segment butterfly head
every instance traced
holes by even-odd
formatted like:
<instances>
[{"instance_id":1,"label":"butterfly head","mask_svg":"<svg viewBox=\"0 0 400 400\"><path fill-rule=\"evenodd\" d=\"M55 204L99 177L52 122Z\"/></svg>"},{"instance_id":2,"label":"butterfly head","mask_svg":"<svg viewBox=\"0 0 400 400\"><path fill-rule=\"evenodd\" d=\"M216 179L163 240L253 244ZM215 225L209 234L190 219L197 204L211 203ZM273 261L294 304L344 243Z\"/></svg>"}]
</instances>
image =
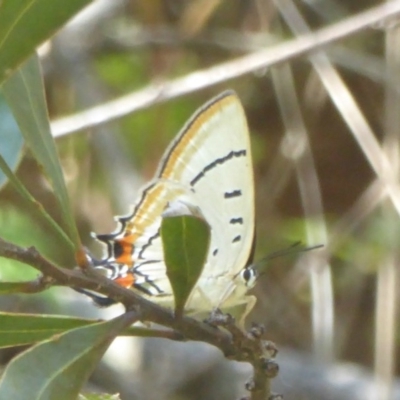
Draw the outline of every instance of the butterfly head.
<instances>
[{"instance_id":1,"label":"butterfly head","mask_svg":"<svg viewBox=\"0 0 400 400\"><path fill-rule=\"evenodd\" d=\"M259 275L258 271L255 269L253 265L246 266L248 267L243 268L239 275L247 288L249 289L253 287L254 287L255 284Z\"/></svg>"}]
</instances>

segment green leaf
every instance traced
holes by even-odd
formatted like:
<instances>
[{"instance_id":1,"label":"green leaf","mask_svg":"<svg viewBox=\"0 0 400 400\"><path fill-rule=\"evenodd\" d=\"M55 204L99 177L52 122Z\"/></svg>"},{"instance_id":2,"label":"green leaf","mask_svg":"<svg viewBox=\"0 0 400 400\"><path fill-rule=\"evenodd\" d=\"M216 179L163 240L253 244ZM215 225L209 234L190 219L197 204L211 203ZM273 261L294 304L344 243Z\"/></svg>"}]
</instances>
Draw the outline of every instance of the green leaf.
<instances>
[{"instance_id":1,"label":"green leaf","mask_svg":"<svg viewBox=\"0 0 400 400\"><path fill-rule=\"evenodd\" d=\"M92 2L91 0L67 0L2 0L0 3L0 84L26 59L31 55L38 46L48 38L71 18L75 14L86 5Z\"/></svg>"},{"instance_id":2,"label":"green leaf","mask_svg":"<svg viewBox=\"0 0 400 400\"><path fill-rule=\"evenodd\" d=\"M127 313L115 319L105 322L98 323L88 326L74 329L60 335L56 335L51 339L41 343L29 349L12 360L6 369L0 382L0 399L28 400L69 400L77 398L81 388L100 359L114 338L125 328L136 320L136 313Z\"/></svg>"},{"instance_id":3,"label":"green leaf","mask_svg":"<svg viewBox=\"0 0 400 400\"><path fill-rule=\"evenodd\" d=\"M4 98L0 92L0 154L4 159L12 172L16 169L21 157L23 145L23 138L11 111L8 106ZM0 172L0 188L7 182L7 178L4 174Z\"/></svg>"},{"instance_id":4,"label":"green leaf","mask_svg":"<svg viewBox=\"0 0 400 400\"><path fill-rule=\"evenodd\" d=\"M13 76L3 84L2 91L12 111L25 140L39 164L43 166L44 170L52 185L56 197L61 207L63 217L67 227L68 236L74 244L76 251L80 246L79 237L70 206L69 199L57 153L55 144L50 129L48 118L45 98L39 63L36 55L19 68Z\"/></svg>"},{"instance_id":5,"label":"green leaf","mask_svg":"<svg viewBox=\"0 0 400 400\"><path fill-rule=\"evenodd\" d=\"M80 318L54 315L18 314L0 312L0 348L12 347L15 346L33 344L50 338L56 334L60 334L68 330L98 323L98 320L84 319ZM140 327L131 326L121 332L120 336L151 337L162 337L171 338L171 332ZM0 284L0 289L3 285L4 284Z\"/></svg>"},{"instance_id":6,"label":"green leaf","mask_svg":"<svg viewBox=\"0 0 400 400\"><path fill-rule=\"evenodd\" d=\"M59 334L71 329L95 323L97 321L61 316L35 315L29 314L15 314L0 312L0 348L30 344L47 339L56 334Z\"/></svg>"},{"instance_id":7,"label":"green leaf","mask_svg":"<svg viewBox=\"0 0 400 400\"><path fill-rule=\"evenodd\" d=\"M175 312L177 316L181 316L188 298L202 272L207 256L210 240L210 228L205 220L189 215L164 217L161 226L161 237L163 245L164 257L167 270L167 275L170 281L174 295L175 301Z\"/></svg>"}]
</instances>

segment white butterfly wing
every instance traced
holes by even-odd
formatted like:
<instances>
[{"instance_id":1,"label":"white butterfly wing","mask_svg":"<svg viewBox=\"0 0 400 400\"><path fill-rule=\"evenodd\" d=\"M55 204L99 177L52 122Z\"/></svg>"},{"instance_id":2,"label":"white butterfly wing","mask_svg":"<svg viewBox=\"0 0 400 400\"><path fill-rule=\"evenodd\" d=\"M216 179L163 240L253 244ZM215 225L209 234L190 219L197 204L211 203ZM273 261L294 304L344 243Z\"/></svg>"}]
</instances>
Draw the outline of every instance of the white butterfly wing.
<instances>
[{"instance_id":1,"label":"white butterfly wing","mask_svg":"<svg viewBox=\"0 0 400 400\"><path fill-rule=\"evenodd\" d=\"M154 181L144 188L142 194L131 215L121 218L122 228L112 235L103 235L102 240L112 243L113 250L109 260L121 263L130 258L136 283L140 285L145 284L150 293L171 295L171 288L167 278L159 230L161 223L161 214L171 201L182 199L198 207L211 227L211 242L206 264L198 283L187 305L189 309L198 310L208 309L213 306L221 306L234 288L234 279L246 264L250 256L254 233L254 189L251 153L247 123L241 103L233 92L227 91L207 103L190 119L165 152Z\"/></svg>"},{"instance_id":2,"label":"white butterfly wing","mask_svg":"<svg viewBox=\"0 0 400 400\"><path fill-rule=\"evenodd\" d=\"M209 102L192 117L168 149L160 166L159 176L164 179L173 180L189 188L193 193L193 198L211 227L211 242L206 264L198 283L203 296L197 302L209 300L204 306L220 306L233 289L233 280L246 264L249 258L254 238L254 189L250 143L247 123L243 108L236 95L229 91L222 94ZM189 308L198 308L198 304L191 304L189 299Z\"/></svg>"}]
</instances>

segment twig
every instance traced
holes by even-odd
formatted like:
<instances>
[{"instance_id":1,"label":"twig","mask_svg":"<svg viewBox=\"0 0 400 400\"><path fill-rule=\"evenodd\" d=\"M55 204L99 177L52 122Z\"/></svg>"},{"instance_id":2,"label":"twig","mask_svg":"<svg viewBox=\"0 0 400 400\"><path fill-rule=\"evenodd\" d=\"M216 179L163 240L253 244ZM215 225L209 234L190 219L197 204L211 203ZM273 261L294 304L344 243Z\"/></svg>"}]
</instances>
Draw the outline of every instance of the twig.
<instances>
[{"instance_id":1,"label":"twig","mask_svg":"<svg viewBox=\"0 0 400 400\"><path fill-rule=\"evenodd\" d=\"M35 287L35 282L38 290L53 285L58 285L89 289L102 294L124 304L127 310L133 309L140 315L140 319L162 325L173 329L181 333L185 339L201 341L214 345L222 351L227 358L251 363L254 368L254 386L249 387L252 391L251 400L266 400L269 395L269 380L277 374L276 367L271 375L271 366L274 364L268 361L276 355L276 348L267 345L265 341L261 339L262 334L256 334L254 330L248 335L232 324L224 331L210 325L185 316L176 320L172 312L142 297L133 291L126 289L101 275L90 272L90 276L78 269L73 270L59 267L42 256L34 247L26 248L19 247L0 238L0 256L16 260L27 264L40 271L44 276L37 281L32 281L32 287Z\"/></svg>"},{"instance_id":2,"label":"twig","mask_svg":"<svg viewBox=\"0 0 400 400\"><path fill-rule=\"evenodd\" d=\"M396 17L400 12L400 1L391 1L378 6L311 33L302 35L296 38L260 51L255 52L232 61L220 64L205 70L197 71L178 79L166 82L162 84L149 86L144 89L94 107L71 116L60 119L52 122L52 130L54 137L60 136L98 125L161 102L201 89L262 69L287 61L295 57L303 55L346 37L357 32L370 27L387 19Z\"/></svg>"},{"instance_id":3,"label":"twig","mask_svg":"<svg viewBox=\"0 0 400 400\"><path fill-rule=\"evenodd\" d=\"M245 359L240 361L246 361L253 365L254 370L253 379L247 383L245 388L251 392L250 400L263 400L275 398L271 394L271 390L270 381L278 374L279 368L277 364L273 359L277 353L277 349L273 343L262 339L265 333L265 327L253 324L252 328L248 333L244 335L242 330L236 326L234 318L228 314L223 314L220 310L216 309L211 312L208 322L215 326L222 326L231 333L234 346L241 349L242 354L245 355Z\"/></svg>"}]
</instances>

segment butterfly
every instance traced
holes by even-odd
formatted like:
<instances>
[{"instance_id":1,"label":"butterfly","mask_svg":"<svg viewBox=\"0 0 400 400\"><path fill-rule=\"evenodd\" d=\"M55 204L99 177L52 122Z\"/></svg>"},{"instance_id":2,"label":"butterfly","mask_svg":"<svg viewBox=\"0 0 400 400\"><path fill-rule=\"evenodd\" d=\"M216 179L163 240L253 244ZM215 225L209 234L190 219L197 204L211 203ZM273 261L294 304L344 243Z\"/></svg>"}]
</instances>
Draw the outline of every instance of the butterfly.
<instances>
[{"instance_id":1,"label":"butterfly","mask_svg":"<svg viewBox=\"0 0 400 400\"><path fill-rule=\"evenodd\" d=\"M254 286L257 275L256 270L249 264L253 254L254 232L254 186L249 133L245 114L240 100L233 91L225 91L202 106L190 119L165 151L153 180L144 186L130 214L117 218L119 226L115 233L95 235L107 248L106 257L97 263L96 268L100 269L111 279L125 287L136 289L162 305L173 306L172 289L166 274L160 230L163 213L178 202L198 209L211 228L210 244L204 268L185 306L185 312L192 315L208 312L215 308L230 310L238 306L244 307L243 319L256 303L255 297L246 295L247 291Z\"/></svg>"}]
</instances>

